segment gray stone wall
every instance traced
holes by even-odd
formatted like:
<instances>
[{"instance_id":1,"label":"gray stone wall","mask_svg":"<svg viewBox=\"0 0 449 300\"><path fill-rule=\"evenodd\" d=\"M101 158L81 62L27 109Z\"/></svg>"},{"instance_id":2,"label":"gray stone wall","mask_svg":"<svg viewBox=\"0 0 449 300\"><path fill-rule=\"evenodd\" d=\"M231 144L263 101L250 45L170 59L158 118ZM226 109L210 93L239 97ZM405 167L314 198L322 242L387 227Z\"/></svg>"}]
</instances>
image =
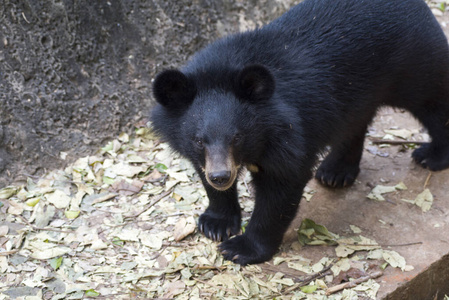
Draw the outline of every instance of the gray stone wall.
<instances>
[{"instance_id":1,"label":"gray stone wall","mask_svg":"<svg viewBox=\"0 0 449 300\"><path fill-rule=\"evenodd\" d=\"M23 174L39 175L47 169L60 167L79 156L90 153L121 132L131 132L139 122L144 122L151 106L151 80L155 73L165 68L178 66L185 62L190 55L208 43L226 34L260 25L278 16L290 6L293 1L285 0L246 1L242 0L183 0L179 1L150 0L2 0L0 6L0 187L24 178ZM66 162L60 158L60 151L69 152Z\"/></svg>"}]
</instances>

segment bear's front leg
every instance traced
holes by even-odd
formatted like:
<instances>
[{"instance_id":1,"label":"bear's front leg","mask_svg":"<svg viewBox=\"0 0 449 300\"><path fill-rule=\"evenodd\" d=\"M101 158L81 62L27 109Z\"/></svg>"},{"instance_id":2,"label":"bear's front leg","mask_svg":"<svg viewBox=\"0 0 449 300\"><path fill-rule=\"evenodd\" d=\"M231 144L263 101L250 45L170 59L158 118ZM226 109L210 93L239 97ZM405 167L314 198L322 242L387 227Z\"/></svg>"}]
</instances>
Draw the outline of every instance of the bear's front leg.
<instances>
[{"instance_id":1,"label":"bear's front leg","mask_svg":"<svg viewBox=\"0 0 449 300\"><path fill-rule=\"evenodd\" d=\"M302 194L303 189L309 178L300 179L296 177L284 180L277 179L270 176L256 175L253 176L253 180L256 190L256 200L253 214L244 234L235 237L222 243L219 247L224 257L229 260L242 265L260 263L269 260L277 251L282 241L285 232L296 214Z\"/></svg>"},{"instance_id":2,"label":"bear's front leg","mask_svg":"<svg viewBox=\"0 0 449 300\"><path fill-rule=\"evenodd\" d=\"M198 224L199 230L207 237L215 241L226 241L230 237L239 233L241 225L241 209L238 202L238 198L236 182L228 189L224 191L219 191L210 186L205 179L203 174L200 174L209 199L209 205L205 212L200 216Z\"/></svg>"}]
</instances>

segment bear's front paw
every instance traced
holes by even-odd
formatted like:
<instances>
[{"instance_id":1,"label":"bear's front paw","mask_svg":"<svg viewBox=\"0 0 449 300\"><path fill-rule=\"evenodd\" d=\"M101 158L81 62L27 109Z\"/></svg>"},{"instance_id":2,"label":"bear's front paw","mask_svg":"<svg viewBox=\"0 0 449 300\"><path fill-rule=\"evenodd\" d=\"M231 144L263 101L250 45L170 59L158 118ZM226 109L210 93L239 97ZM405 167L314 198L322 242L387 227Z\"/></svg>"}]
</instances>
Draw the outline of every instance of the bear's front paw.
<instances>
[{"instance_id":1,"label":"bear's front paw","mask_svg":"<svg viewBox=\"0 0 449 300\"><path fill-rule=\"evenodd\" d=\"M237 236L220 244L219 247L220 250L225 259L230 260L241 265L254 264L264 262L272 258L272 256L276 253L277 249L276 243L261 244L260 242L250 238L244 234L243 235Z\"/></svg>"},{"instance_id":2,"label":"bear's front paw","mask_svg":"<svg viewBox=\"0 0 449 300\"><path fill-rule=\"evenodd\" d=\"M221 214L206 210L207 211L200 216L198 226L200 231L207 237L215 241L224 241L228 240L232 236L237 234L240 232L241 218L240 214L236 214L230 215Z\"/></svg>"},{"instance_id":3,"label":"bear's front paw","mask_svg":"<svg viewBox=\"0 0 449 300\"><path fill-rule=\"evenodd\" d=\"M353 184L360 170L359 165L346 165L342 162L334 163L328 163L327 164L325 160L318 169L315 175L315 177L319 182L325 186L336 188L346 187Z\"/></svg>"}]
</instances>

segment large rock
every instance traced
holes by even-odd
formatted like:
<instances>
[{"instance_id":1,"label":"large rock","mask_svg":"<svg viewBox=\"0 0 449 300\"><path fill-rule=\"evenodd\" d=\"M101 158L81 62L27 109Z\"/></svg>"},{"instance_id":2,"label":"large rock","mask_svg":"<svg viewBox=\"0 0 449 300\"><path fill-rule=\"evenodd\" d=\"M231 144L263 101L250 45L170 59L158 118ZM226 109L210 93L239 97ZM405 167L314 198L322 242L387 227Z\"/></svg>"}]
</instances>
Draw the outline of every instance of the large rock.
<instances>
[{"instance_id":1,"label":"large rock","mask_svg":"<svg viewBox=\"0 0 449 300\"><path fill-rule=\"evenodd\" d=\"M60 151L69 152L68 161L90 152L121 131L131 132L138 121L144 122L151 104L151 79L158 70L182 64L192 53L211 41L225 34L258 25L279 15L289 7L291 0L263 1L225 0L179 1L153 0L144 1L134 0L85 1L53 0L4 0L0 6L0 187L15 180L23 179L22 174L41 174L45 169L58 167L65 163L60 157Z\"/></svg>"}]
</instances>

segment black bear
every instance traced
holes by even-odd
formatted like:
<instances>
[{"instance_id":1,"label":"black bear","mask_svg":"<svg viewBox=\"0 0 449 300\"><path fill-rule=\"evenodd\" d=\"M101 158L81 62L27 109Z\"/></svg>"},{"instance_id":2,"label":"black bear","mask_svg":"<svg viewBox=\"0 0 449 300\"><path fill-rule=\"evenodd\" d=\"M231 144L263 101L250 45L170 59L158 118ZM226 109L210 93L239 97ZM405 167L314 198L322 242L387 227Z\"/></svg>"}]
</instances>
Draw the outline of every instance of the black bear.
<instances>
[{"instance_id":1,"label":"black bear","mask_svg":"<svg viewBox=\"0 0 449 300\"><path fill-rule=\"evenodd\" d=\"M199 230L209 238L222 242L219 247L224 257L242 265L266 261L274 255L281 243L285 232L295 215L306 183L312 178L317 156L330 146L331 150L314 175L322 184L333 187L342 187L352 184L358 174L366 129L380 106L385 105L407 109L426 127L432 140L413 152L414 161L431 170L441 170L449 167L449 53L447 40L430 10L423 0L305 0L274 21L258 29L229 36L215 42L196 54L182 70L165 70L156 77L153 84L153 94L158 103L151 115L153 127L174 149L193 163L204 184L210 202L208 208L199 218ZM240 235L241 215L235 180L243 166L251 171L256 194L255 207L245 233Z\"/></svg>"}]
</instances>

